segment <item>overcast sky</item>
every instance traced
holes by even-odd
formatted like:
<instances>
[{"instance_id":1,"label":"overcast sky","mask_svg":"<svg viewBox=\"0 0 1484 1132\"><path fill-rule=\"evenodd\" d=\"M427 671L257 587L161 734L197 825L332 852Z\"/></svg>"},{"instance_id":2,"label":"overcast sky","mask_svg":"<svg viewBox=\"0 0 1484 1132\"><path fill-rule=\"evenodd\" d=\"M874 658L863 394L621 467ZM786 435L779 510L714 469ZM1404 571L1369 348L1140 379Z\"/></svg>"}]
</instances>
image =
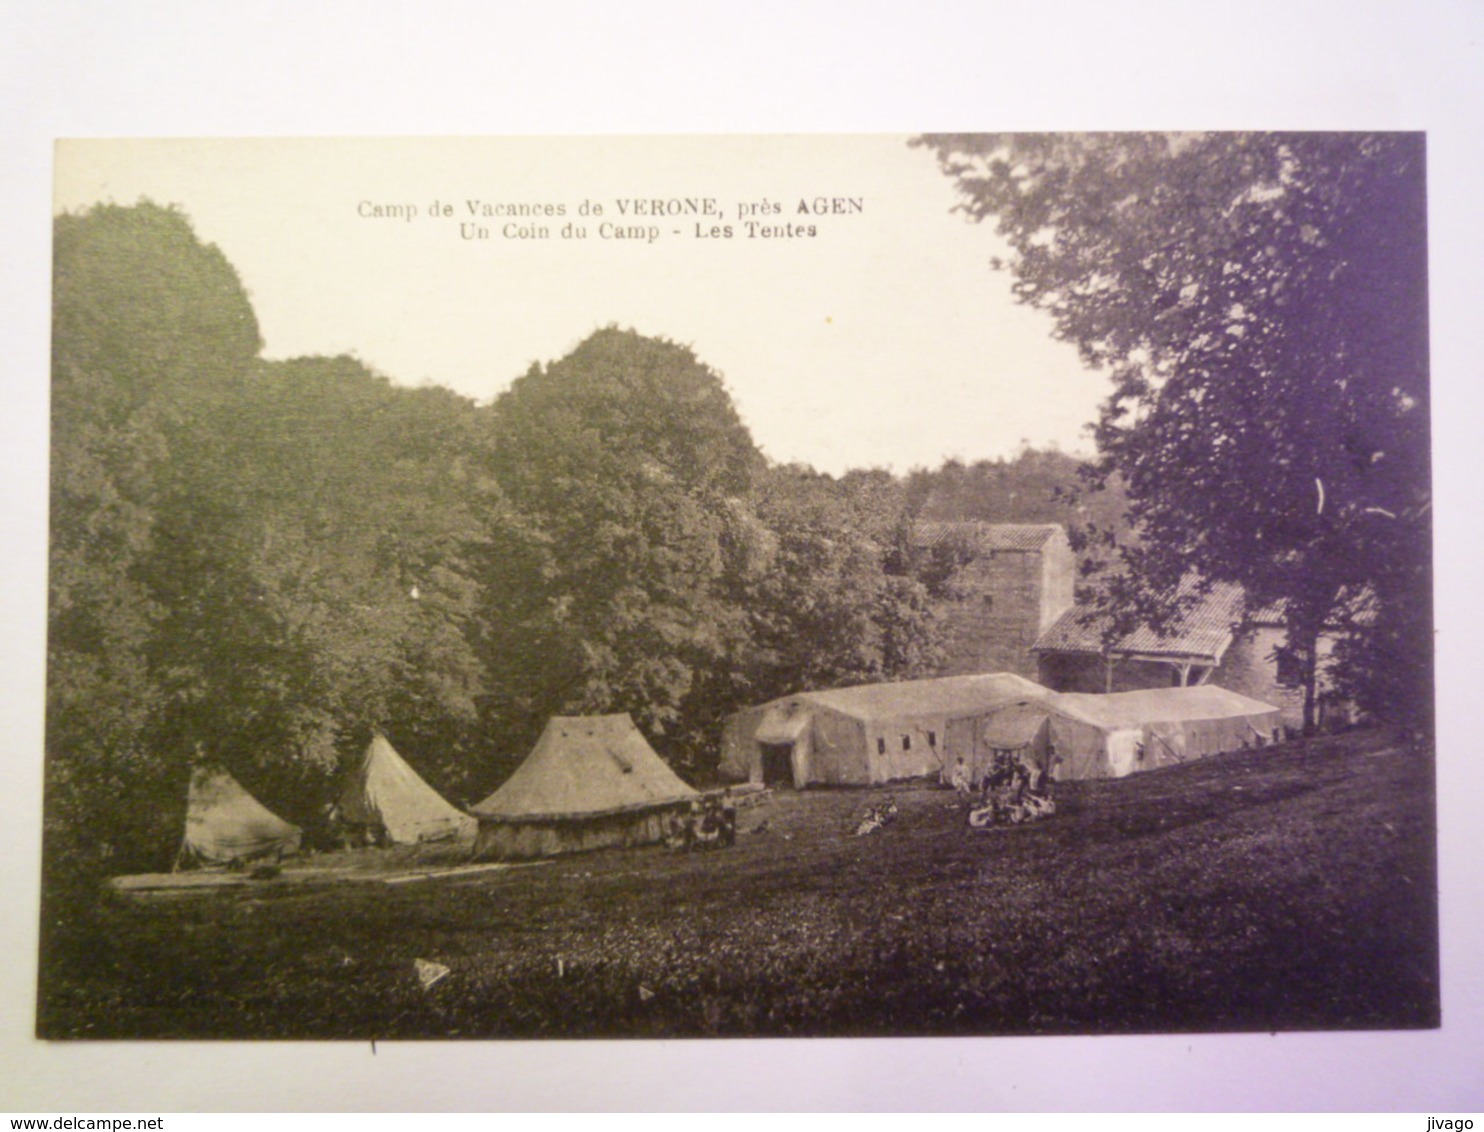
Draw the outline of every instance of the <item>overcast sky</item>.
<instances>
[{"instance_id":1,"label":"overcast sky","mask_svg":"<svg viewBox=\"0 0 1484 1132\"><path fill-rule=\"evenodd\" d=\"M612 323L688 344L722 376L765 453L835 472L858 466L910 467L1012 454L1022 441L1087 452L1086 430L1107 380L1083 368L1072 347L1051 340L1048 319L1013 302L1007 275L987 265L1000 248L991 229L952 212L956 195L931 154L894 135L835 136L451 140L89 141L64 143L57 152L57 209L74 210L101 201L129 204L142 197L183 207L201 239L220 246L249 289L269 358L350 352L399 383L437 382L487 401L534 362L556 360L596 328ZM483 205L562 205L564 215L515 222L547 229L546 239L506 237L509 215L484 216ZM716 217L622 215L619 200L714 200ZM773 228L814 224L814 237L752 235L744 219ZM604 237L603 222L627 229L658 227L657 239ZM832 214L799 215L799 204L820 198ZM743 207L768 201L782 211L741 216ZM697 226L731 228L731 237L697 237ZM562 238L566 224L586 226L587 239ZM583 200L602 205L601 217L579 212ZM452 207L452 216L432 216L433 202Z\"/></svg>"}]
</instances>

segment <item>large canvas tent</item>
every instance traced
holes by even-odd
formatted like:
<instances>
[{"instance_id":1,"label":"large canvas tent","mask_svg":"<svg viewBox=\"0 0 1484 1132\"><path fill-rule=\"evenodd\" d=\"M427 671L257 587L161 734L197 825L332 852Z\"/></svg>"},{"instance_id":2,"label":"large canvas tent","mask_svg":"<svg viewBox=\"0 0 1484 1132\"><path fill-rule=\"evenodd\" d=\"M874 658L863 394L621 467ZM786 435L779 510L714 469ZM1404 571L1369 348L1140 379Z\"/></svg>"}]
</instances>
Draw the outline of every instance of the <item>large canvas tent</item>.
<instances>
[{"instance_id":1,"label":"large canvas tent","mask_svg":"<svg viewBox=\"0 0 1484 1132\"><path fill-rule=\"evenodd\" d=\"M476 857L523 858L617 846L634 846L658 842L666 836L668 817L701 797L661 760L626 714L583 717L552 717L530 755L503 786L471 809L479 824L475 847Z\"/></svg>"},{"instance_id":2,"label":"large canvas tent","mask_svg":"<svg viewBox=\"0 0 1484 1132\"><path fill-rule=\"evenodd\" d=\"M189 782L185 831L176 862L177 868L224 864L285 856L297 852L301 841L301 830L268 811L228 773L222 769L195 768Z\"/></svg>"},{"instance_id":3,"label":"large canvas tent","mask_svg":"<svg viewBox=\"0 0 1484 1132\"><path fill-rule=\"evenodd\" d=\"M948 724L948 734L956 749L966 751L976 774L988 763L994 750L1017 750L1028 765L1047 769L1056 780L1108 778L1179 763L1225 751L1262 746L1281 738L1280 709L1216 686L1202 685L1110 693L1057 693L1008 705L993 713L957 718Z\"/></svg>"},{"instance_id":4,"label":"large canvas tent","mask_svg":"<svg viewBox=\"0 0 1484 1132\"><path fill-rule=\"evenodd\" d=\"M996 755L1004 753L1014 755L1032 769L1050 769L1048 754L1051 748L1050 724L1056 713L1046 705L1052 697L1037 697L1008 703L986 712L982 711L955 717L947 721L945 731L948 750L952 753L951 771L960 758L965 762L970 783L978 784L994 764Z\"/></svg>"},{"instance_id":5,"label":"large canvas tent","mask_svg":"<svg viewBox=\"0 0 1484 1132\"><path fill-rule=\"evenodd\" d=\"M954 765L958 756L949 733L949 721L978 718L1014 702L1052 695L1046 688L1013 673L994 673L870 685L797 693L731 715L724 726L720 770L726 777L771 785L873 785L900 779L942 774Z\"/></svg>"},{"instance_id":6,"label":"large canvas tent","mask_svg":"<svg viewBox=\"0 0 1484 1132\"><path fill-rule=\"evenodd\" d=\"M376 733L336 803L336 817L341 825L375 843L407 844L473 836L476 820L448 803L407 764L384 735Z\"/></svg>"}]
</instances>

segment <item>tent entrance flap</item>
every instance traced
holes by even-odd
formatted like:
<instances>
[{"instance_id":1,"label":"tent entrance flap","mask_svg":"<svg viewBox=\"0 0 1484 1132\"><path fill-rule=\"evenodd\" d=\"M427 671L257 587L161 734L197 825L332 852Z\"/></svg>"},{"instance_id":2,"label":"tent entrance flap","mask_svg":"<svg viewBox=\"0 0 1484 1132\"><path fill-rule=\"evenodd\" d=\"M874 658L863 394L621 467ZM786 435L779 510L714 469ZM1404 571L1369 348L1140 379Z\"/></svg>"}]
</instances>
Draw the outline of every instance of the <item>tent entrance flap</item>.
<instances>
[{"instance_id":1,"label":"tent entrance flap","mask_svg":"<svg viewBox=\"0 0 1484 1132\"><path fill-rule=\"evenodd\" d=\"M760 742L759 747L761 762L763 785L768 786L777 786L792 787L794 783L793 760L794 749L792 743L768 743Z\"/></svg>"},{"instance_id":2,"label":"tent entrance flap","mask_svg":"<svg viewBox=\"0 0 1484 1132\"><path fill-rule=\"evenodd\" d=\"M797 741L809 725L810 715L806 710L790 707L772 707L765 713L754 735L755 740L761 745L790 745Z\"/></svg>"},{"instance_id":3,"label":"tent entrance flap","mask_svg":"<svg viewBox=\"0 0 1484 1132\"><path fill-rule=\"evenodd\" d=\"M1032 745L1047 723L1046 716L1039 714L1018 714L1006 712L990 719L986 724L983 735L983 745L995 750L1016 751Z\"/></svg>"}]
</instances>

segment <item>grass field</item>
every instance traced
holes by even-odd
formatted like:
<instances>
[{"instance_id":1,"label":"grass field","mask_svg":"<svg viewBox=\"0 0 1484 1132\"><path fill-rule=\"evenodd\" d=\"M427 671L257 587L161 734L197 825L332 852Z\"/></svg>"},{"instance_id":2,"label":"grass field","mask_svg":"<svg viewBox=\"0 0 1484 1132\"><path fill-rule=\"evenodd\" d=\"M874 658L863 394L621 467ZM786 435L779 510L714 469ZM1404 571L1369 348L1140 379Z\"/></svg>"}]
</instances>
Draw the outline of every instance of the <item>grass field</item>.
<instances>
[{"instance_id":1,"label":"grass field","mask_svg":"<svg viewBox=\"0 0 1484 1132\"><path fill-rule=\"evenodd\" d=\"M46 1038L468 1038L992 1034L1432 1027L1438 1023L1433 760L1369 732L1315 742L1229 755L1120 780L1060 785L1057 815L1036 825L972 834L948 792L920 785L883 790L785 792L741 814L738 845L722 852L676 855L657 848L591 854L528 867L402 884L346 883L317 888L266 881L223 892L148 899L53 892L45 908L37 1033ZM872 837L850 836L856 817L889 792L902 808L895 825ZM449 966L449 976L423 991L413 971L418 957Z\"/></svg>"}]
</instances>

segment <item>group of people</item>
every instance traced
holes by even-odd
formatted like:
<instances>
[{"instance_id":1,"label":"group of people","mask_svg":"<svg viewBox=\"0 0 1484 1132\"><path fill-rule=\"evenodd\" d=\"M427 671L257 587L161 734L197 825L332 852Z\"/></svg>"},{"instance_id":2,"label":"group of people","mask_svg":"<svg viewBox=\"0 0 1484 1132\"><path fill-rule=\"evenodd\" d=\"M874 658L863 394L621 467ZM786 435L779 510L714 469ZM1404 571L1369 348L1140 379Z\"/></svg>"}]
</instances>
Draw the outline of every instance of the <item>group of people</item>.
<instances>
[{"instance_id":1,"label":"group of people","mask_svg":"<svg viewBox=\"0 0 1484 1132\"><path fill-rule=\"evenodd\" d=\"M1048 769L1030 767L1016 751L996 750L977 788L965 760L960 757L950 776L950 784L960 799L969 805L968 824L972 829L987 829L1008 824L1019 824L1055 814L1055 806Z\"/></svg>"},{"instance_id":2,"label":"group of people","mask_svg":"<svg viewBox=\"0 0 1484 1132\"><path fill-rule=\"evenodd\" d=\"M672 850L699 850L729 847L735 843L737 822L736 807L728 790L721 795L709 795L690 803L687 809L670 816L665 845Z\"/></svg>"}]
</instances>

